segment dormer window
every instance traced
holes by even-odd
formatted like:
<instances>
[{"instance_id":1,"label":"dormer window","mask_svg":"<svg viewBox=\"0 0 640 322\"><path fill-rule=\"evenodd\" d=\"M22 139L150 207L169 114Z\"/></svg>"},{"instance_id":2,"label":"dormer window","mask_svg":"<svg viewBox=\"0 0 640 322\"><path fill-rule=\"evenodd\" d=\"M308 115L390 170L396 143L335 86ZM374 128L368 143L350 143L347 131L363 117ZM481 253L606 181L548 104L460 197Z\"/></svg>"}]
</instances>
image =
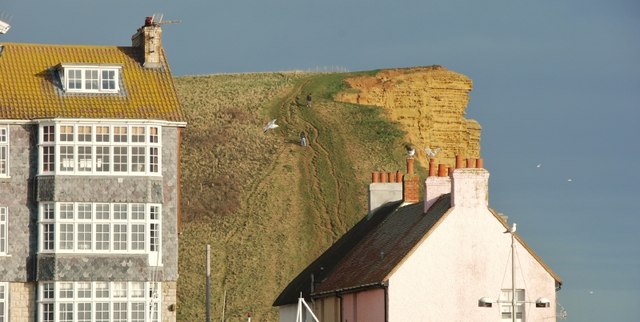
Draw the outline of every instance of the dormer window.
<instances>
[{"instance_id":1,"label":"dormer window","mask_svg":"<svg viewBox=\"0 0 640 322\"><path fill-rule=\"evenodd\" d=\"M119 83L119 74L121 71L121 66L109 65L93 65L61 64L59 71L62 86L66 92L77 93L113 93L118 92L120 88Z\"/></svg>"}]
</instances>

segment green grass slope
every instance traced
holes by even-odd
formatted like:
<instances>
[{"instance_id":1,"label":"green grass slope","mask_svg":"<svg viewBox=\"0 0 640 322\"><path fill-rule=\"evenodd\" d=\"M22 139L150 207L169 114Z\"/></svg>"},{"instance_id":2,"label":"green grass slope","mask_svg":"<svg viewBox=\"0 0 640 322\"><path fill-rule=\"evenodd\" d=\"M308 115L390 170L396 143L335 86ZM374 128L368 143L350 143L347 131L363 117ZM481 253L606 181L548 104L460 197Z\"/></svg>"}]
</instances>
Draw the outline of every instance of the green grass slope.
<instances>
[{"instance_id":1,"label":"green grass slope","mask_svg":"<svg viewBox=\"0 0 640 322\"><path fill-rule=\"evenodd\" d=\"M346 90L343 79L351 74L260 73L256 74L217 75L176 78L176 84L188 124L182 135L182 231L180 235L180 251L178 291L178 321L204 320L205 314L205 251L207 243L211 245L212 318L220 320L224 307L225 321L245 321L247 312L251 312L255 321L278 321L278 311L270 305L286 284L327 247L366 214L367 187L372 170L404 170L404 134L398 126L386 120L380 108L368 106L338 103L331 98L337 91ZM273 118L278 118L279 128L263 133L262 127ZM303 130L309 138L309 147L299 146L299 134ZM310 109L303 105L308 92L313 94L313 105Z\"/></svg>"}]
</instances>

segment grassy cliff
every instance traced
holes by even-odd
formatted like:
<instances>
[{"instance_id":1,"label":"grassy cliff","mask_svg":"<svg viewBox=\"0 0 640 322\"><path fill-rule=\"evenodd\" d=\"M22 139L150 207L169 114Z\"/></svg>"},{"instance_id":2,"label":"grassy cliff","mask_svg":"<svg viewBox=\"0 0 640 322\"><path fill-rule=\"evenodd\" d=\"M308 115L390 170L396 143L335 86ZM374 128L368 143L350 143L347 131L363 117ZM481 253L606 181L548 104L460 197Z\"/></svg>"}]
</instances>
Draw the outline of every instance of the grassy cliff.
<instances>
[{"instance_id":1,"label":"grassy cliff","mask_svg":"<svg viewBox=\"0 0 640 322\"><path fill-rule=\"evenodd\" d=\"M205 315L205 248L210 243L212 256L212 319L221 319L225 297L225 318L230 321L246 321L246 313L251 312L255 321L278 321L277 309L270 307L273 301L286 284L327 247L366 214L367 187L373 170L397 171L405 168L404 145L412 140L396 117L382 106L367 105L359 100L361 96L373 100L380 86L375 85L367 95L366 88L353 88L344 78L357 76L367 79L380 72L347 74L267 73L178 77L176 83L188 124L182 136L182 231L180 235L180 277L178 283L178 321L203 320ZM263 133L262 127L275 117L280 128ZM304 130L309 140L309 147L299 146L299 135ZM310 92L313 97L312 108L305 107L305 97ZM385 76L378 79L383 85L388 83ZM356 98L349 103L350 95ZM415 97L425 97L419 92ZM420 90L425 86L414 86Z\"/></svg>"}]
</instances>

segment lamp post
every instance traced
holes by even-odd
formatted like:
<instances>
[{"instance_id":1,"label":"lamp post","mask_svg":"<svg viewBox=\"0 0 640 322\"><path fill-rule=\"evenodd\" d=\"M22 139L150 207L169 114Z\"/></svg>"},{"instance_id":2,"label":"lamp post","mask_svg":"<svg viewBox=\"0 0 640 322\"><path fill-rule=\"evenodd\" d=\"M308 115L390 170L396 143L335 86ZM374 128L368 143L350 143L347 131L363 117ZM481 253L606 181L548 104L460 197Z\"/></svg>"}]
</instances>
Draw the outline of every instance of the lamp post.
<instances>
[{"instance_id":1,"label":"lamp post","mask_svg":"<svg viewBox=\"0 0 640 322\"><path fill-rule=\"evenodd\" d=\"M512 317L512 322L516 322L516 296L515 273L515 239L514 235L516 228L515 222L508 231L511 236L511 256L512 268L511 272L512 276L512 303L511 301L512 311L511 313Z\"/></svg>"}]
</instances>

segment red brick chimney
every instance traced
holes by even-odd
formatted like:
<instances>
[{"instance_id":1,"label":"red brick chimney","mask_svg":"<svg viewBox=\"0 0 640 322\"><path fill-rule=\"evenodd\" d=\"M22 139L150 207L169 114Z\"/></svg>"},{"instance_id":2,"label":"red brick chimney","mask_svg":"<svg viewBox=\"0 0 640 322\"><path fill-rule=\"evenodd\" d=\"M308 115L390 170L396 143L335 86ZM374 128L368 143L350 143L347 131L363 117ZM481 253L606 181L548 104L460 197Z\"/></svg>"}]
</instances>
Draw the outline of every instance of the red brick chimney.
<instances>
[{"instance_id":1,"label":"red brick chimney","mask_svg":"<svg viewBox=\"0 0 640 322\"><path fill-rule=\"evenodd\" d=\"M404 177L403 182L403 200L405 204L411 204L416 203L420 201L419 176L414 173L414 157L407 157L407 173Z\"/></svg>"},{"instance_id":2,"label":"red brick chimney","mask_svg":"<svg viewBox=\"0 0 640 322\"><path fill-rule=\"evenodd\" d=\"M132 46L137 47L142 49L144 53L143 60L143 67L148 68L162 68L162 60L163 54L161 38L162 30L159 23L155 22L153 17L146 17L144 25L138 29L136 33L132 37Z\"/></svg>"}]
</instances>

